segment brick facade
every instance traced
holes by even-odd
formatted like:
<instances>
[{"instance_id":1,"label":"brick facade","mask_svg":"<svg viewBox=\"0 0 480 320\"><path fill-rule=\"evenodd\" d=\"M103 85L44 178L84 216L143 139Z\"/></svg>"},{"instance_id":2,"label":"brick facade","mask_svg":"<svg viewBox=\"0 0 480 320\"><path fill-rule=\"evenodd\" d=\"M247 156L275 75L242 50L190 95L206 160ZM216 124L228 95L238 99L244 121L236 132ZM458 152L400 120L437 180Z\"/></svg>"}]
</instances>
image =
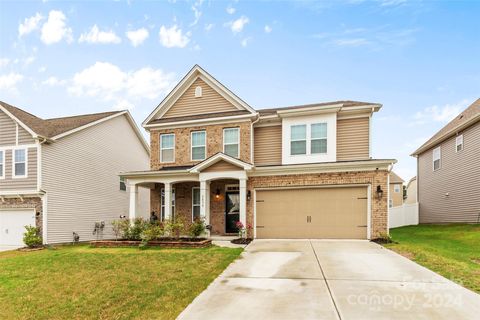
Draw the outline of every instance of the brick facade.
<instances>
[{"instance_id":1,"label":"brick facade","mask_svg":"<svg viewBox=\"0 0 480 320\"><path fill-rule=\"evenodd\" d=\"M236 123L228 123L220 125L214 125L180 128L173 129L153 130L150 131L151 141L151 170L157 170L163 167L174 166L180 166L195 165L201 161L191 161L191 131L206 130L207 158L219 152L223 152L223 129L238 127L240 132L240 148L239 159L251 163L251 121L245 121ZM160 140L160 134L166 133L175 133L175 163L160 163L160 150L159 146Z\"/></svg>"},{"instance_id":2,"label":"brick facade","mask_svg":"<svg viewBox=\"0 0 480 320\"><path fill-rule=\"evenodd\" d=\"M29 210L30 208L35 209L36 215L36 225L40 230L40 235L42 231L43 214L42 201L41 197L24 197L23 200L19 198L4 198L3 201L0 201L0 209L20 209L24 208Z\"/></svg>"},{"instance_id":3,"label":"brick facade","mask_svg":"<svg viewBox=\"0 0 480 320\"><path fill-rule=\"evenodd\" d=\"M282 187L332 185L332 186L346 184L370 184L372 189L371 200L371 237L372 239L388 233L388 224L387 183L388 171L365 171L365 172L331 173L309 174L250 177L247 182L247 189L252 192L252 199L247 202L247 224L254 225L254 201L253 190L257 188ZM381 199L376 198L375 190L379 184L385 193Z\"/></svg>"}]
</instances>

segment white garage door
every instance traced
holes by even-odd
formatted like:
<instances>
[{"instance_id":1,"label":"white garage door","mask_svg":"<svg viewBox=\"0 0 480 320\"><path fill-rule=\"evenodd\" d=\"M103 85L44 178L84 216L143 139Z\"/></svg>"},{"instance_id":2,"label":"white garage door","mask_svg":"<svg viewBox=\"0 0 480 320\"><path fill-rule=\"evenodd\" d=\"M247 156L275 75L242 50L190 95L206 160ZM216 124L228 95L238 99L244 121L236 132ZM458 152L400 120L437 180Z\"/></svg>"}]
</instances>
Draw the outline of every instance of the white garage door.
<instances>
[{"instance_id":1,"label":"white garage door","mask_svg":"<svg viewBox=\"0 0 480 320\"><path fill-rule=\"evenodd\" d=\"M10 209L8 210L0 210L0 247L9 247L16 248L24 246L23 239L23 235L25 232L25 226L30 225L35 226L35 211L32 209L26 209L18 210Z\"/></svg>"}]
</instances>

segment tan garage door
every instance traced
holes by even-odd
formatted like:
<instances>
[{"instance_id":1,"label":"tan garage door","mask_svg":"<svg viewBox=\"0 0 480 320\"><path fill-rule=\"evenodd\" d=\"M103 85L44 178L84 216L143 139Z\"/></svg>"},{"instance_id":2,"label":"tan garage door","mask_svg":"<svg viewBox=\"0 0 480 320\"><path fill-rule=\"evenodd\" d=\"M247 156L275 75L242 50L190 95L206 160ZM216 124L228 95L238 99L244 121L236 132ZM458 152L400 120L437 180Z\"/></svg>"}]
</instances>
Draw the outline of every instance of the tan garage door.
<instances>
[{"instance_id":1,"label":"tan garage door","mask_svg":"<svg viewBox=\"0 0 480 320\"><path fill-rule=\"evenodd\" d=\"M302 238L367 239L367 187L337 187L335 188L311 188L264 190L256 190L256 224L257 238Z\"/></svg>"}]
</instances>

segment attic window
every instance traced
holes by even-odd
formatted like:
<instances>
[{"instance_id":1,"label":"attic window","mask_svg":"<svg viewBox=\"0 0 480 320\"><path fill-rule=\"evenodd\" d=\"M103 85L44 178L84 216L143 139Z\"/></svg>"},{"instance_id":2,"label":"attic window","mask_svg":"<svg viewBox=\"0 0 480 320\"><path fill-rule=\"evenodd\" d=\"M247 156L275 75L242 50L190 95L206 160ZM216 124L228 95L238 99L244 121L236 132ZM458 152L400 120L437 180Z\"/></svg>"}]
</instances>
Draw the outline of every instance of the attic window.
<instances>
[{"instance_id":1,"label":"attic window","mask_svg":"<svg viewBox=\"0 0 480 320\"><path fill-rule=\"evenodd\" d=\"M202 97L202 88L201 86L197 86L195 89L195 97L197 98Z\"/></svg>"}]
</instances>

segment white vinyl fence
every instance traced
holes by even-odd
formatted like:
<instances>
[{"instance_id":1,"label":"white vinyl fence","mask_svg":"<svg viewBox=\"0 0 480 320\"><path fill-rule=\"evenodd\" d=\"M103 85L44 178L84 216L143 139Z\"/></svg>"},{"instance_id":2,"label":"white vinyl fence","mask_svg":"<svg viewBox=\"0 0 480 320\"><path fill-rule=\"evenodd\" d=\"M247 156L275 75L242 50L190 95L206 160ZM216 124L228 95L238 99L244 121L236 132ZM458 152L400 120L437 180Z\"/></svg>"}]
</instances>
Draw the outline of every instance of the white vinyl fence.
<instances>
[{"instance_id":1,"label":"white vinyl fence","mask_svg":"<svg viewBox=\"0 0 480 320\"><path fill-rule=\"evenodd\" d=\"M389 228L393 228L410 225L417 225L419 222L419 207L417 202L413 204L405 204L401 206L397 207L389 208L389 213L388 220Z\"/></svg>"}]
</instances>

